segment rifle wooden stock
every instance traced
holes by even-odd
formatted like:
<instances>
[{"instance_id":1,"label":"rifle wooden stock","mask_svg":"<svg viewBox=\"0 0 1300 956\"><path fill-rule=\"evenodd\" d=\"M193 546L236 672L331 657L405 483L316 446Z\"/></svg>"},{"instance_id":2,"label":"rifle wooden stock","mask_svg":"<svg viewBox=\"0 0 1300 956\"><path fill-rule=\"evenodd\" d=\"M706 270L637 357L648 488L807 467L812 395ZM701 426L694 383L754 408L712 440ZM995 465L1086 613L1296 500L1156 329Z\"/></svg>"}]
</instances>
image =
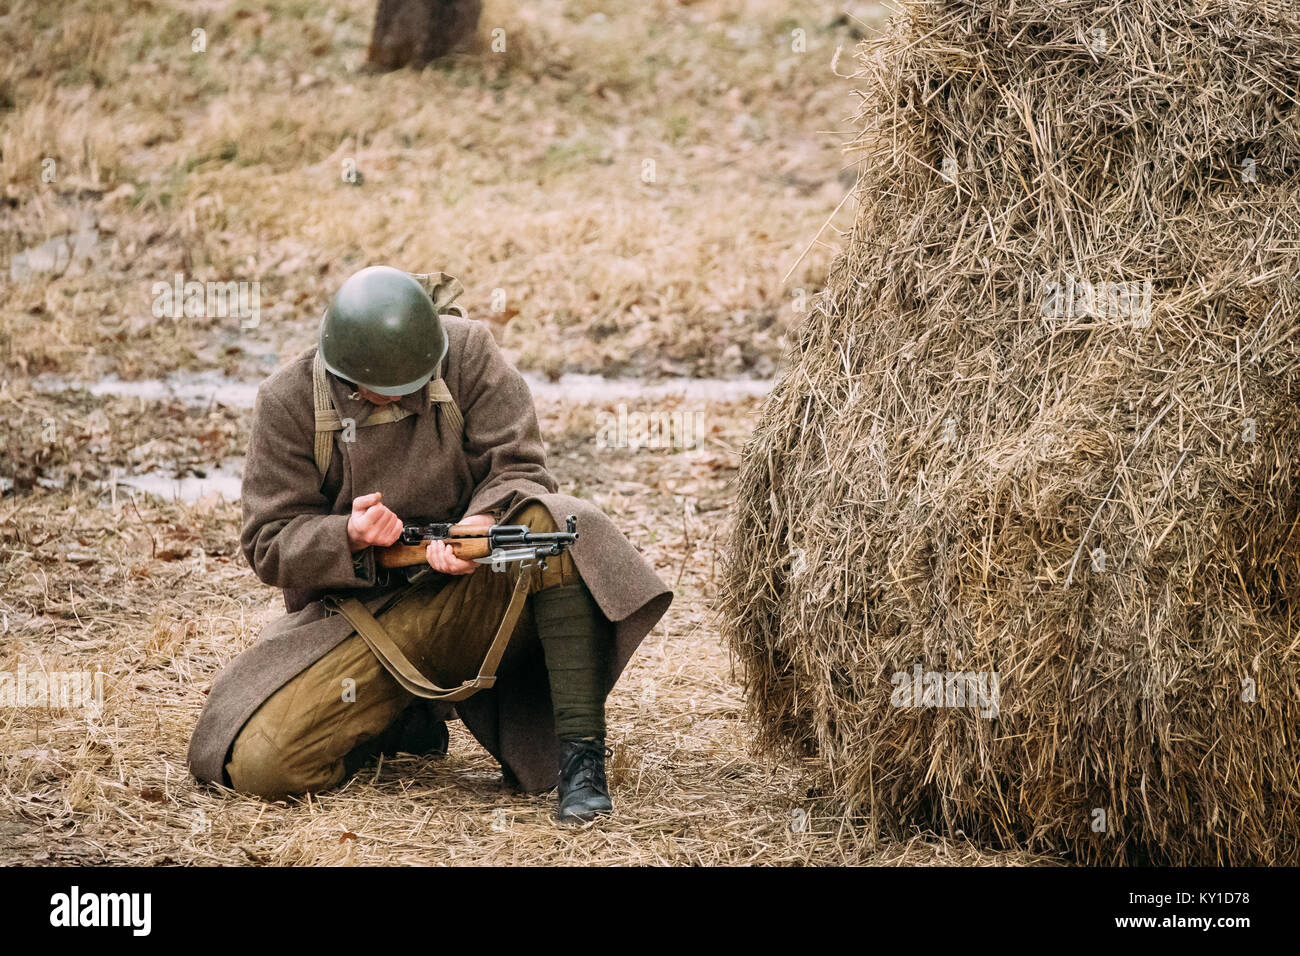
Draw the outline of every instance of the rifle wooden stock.
<instances>
[{"instance_id":1,"label":"rifle wooden stock","mask_svg":"<svg viewBox=\"0 0 1300 956\"><path fill-rule=\"evenodd\" d=\"M377 549L377 562L381 568L397 568L426 563L426 542L413 545L396 544L391 546ZM454 536L457 528L452 527L453 536L440 539L452 549L455 555L463 560L471 560L490 555L491 549L489 538L481 533L481 528L465 529L469 531L480 532L477 536Z\"/></svg>"}]
</instances>

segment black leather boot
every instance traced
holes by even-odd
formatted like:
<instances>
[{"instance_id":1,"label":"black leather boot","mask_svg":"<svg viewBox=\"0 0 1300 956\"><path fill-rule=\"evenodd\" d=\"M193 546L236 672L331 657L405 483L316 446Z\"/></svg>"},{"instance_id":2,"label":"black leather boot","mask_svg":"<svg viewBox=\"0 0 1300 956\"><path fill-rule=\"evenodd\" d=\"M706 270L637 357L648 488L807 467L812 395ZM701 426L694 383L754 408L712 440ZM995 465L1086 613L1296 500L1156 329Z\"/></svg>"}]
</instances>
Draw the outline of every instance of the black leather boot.
<instances>
[{"instance_id":1,"label":"black leather boot","mask_svg":"<svg viewBox=\"0 0 1300 956\"><path fill-rule=\"evenodd\" d=\"M446 756L449 746L449 732L446 722L437 716L432 702L418 698L400 715L397 723L399 728L394 751L427 756Z\"/></svg>"},{"instance_id":2,"label":"black leather boot","mask_svg":"<svg viewBox=\"0 0 1300 956\"><path fill-rule=\"evenodd\" d=\"M605 757L612 754L601 741L580 740L576 741L560 741L560 775L558 787L558 805L557 820L563 823L584 823L612 811L605 771Z\"/></svg>"}]
</instances>

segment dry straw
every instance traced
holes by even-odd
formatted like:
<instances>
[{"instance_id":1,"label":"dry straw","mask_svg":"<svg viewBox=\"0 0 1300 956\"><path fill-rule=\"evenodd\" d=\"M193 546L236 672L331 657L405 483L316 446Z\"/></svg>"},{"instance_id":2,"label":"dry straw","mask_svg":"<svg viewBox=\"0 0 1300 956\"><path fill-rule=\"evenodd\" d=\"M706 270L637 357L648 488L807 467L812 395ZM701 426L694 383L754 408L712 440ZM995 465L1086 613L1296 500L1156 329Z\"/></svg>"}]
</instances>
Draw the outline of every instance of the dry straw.
<instances>
[{"instance_id":1,"label":"dry straw","mask_svg":"<svg viewBox=\"0 0 1300 956\"><path fill-rule=\"evenodd\" d=\"M922 825L999 846L1065 852L1084 863L1297 863L1300 859L1300 662L1295 615L1300 608L1297 363L1300 353L1300 5L1292 0L1128 0L908 0L886 35L863 50L860 213L818 305L793 335L785 372L746 451L722 598L729 642L744 666L748 710L763 750L807 761L846 816L885 833ZM998 674L997 716L968 707L897 706L893 674L921 669Z\"/></svg>"}]
</instances>

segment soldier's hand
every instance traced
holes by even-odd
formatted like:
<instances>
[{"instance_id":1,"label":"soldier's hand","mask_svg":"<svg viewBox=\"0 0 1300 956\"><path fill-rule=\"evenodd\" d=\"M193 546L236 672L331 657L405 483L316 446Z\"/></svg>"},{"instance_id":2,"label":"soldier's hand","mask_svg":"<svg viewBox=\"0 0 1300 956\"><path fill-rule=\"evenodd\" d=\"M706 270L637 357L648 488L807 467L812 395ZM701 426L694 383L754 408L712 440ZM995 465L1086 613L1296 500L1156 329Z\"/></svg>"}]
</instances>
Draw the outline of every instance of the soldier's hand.
<instances>
[{"instance_id":1,"label":"soldier's hand","mask_svg":"<svg viewBox=\"0 0 1300 956\"><path fill-rule=\"evenodd\" d=\"M352 512L347 524L347 534L350 551L355 552L372 545L387 546L396 542L401 535L403 523L394 513L381 503L381 494L377 492L357 497L352 504Z\"/></svg>"},{"instance_id":2,"label":"soldier's hand","mask_svg":"<svg viewBox=\"0 0 1300 956\"><path fill-rule=\"evenodd\" d=\"M426 550L426 558L431 567L443 573L460 575L471 573L480 566L474 561L462 559L456 556L452 547L442 541L433 540L428 543ZM495 519L490 515L474 515L465 517L456 524L480 528L485 531L495 523Z\"/></svg>"}]
</instances>

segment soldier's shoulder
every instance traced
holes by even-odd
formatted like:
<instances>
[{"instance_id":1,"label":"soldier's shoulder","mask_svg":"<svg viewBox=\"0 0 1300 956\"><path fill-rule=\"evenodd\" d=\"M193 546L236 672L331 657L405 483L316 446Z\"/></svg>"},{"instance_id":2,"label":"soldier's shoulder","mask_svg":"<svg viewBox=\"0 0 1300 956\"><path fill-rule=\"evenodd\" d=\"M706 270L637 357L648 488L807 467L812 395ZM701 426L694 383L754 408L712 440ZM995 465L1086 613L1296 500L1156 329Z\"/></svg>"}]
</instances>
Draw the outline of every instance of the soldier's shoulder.
<instances>
[{"instance_id":1,"label":"soldier's shoulder","mask_svg":"<svg viewBox=\"0 0 1300 956\"><path fill-rule=\"evenodd\" d=\"M447 332L450 349L482 347L484 335L491 339L491 331L483 322L450 314L445 314L440 317Z\"/></svg>"},{"instance_id":2,"label":"soldier's shoulder","mask_svg":"<svg viewBox=\"0 0 1300 956\"><path fill-rule=\"evenodd\" d=\"M296 356L269 376L259 387L259 399L264 399L269 396L284 405L292 407L305 402L310 405L312 398L312 362L316 350L313 346Z\"/></svg>"},{"instance_id":3,"label":"soldier's shoulder","mask_svg":"<svg viewBox=\"0 0 1300 956\"><path fill-rule=\"evenodd\" d=\"M443 315L442 320L448 336L448 348L449 361L453 364L466 364L472 367L477 367L497 360L499 349L492 329L484 322L452 315Z\"/></svg>"}]
</instances>

